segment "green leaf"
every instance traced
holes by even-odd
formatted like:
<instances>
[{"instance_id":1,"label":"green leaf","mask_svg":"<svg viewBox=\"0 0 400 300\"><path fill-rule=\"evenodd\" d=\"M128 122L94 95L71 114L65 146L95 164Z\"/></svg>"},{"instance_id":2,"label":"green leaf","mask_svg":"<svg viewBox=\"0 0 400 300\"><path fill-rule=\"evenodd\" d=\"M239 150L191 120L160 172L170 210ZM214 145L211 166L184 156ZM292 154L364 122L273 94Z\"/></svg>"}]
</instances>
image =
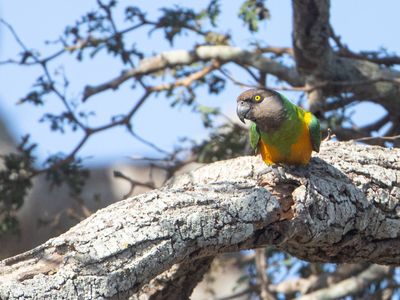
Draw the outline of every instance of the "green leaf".
<instances>
[{"instance_id":1,"label":"green leaf","mask_svg":"<svg viewBox=\"0 0 400 300\"><path fill-rule=\"evenodd\" d=\"M246 0L241 6L239 10L239 18L243 20L245 24L247 24L250 32L254 33L258 31L259 27L258 26L259 21L262 21L270 18L270 13L268 9L265 5L265 0Z\"/></svg>"}]
</instances>

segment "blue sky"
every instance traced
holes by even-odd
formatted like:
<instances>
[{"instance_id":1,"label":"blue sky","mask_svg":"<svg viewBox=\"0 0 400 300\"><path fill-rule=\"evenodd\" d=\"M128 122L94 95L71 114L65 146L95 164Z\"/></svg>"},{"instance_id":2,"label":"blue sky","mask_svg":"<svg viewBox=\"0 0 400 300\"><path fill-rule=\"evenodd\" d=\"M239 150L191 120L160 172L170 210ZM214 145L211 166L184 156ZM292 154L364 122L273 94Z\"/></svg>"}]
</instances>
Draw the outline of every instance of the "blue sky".
<instances>
[{"instance_id":1,"label":"blue sky","mask_svg":"<svg viewBox=\"0 0 400 300\"><path fill-rule=\"evenodd\" d=\"M81 137L81 133L69 133L62 135L50 131L48 124L38 123L38 119L48 110L58 112L62 107L57 99L50 97L43 108L36 108L29 105L16 105L17 101L26 94L40 72L39 67L25 68L14 66L0 66L0 109L15 137L31 132L33 140L41 144L38 153L42 159L47 155L60 151L68 152ZM400 27L398 15L400 8L400 1L388 0L381 2L374 0L349 0L347 1L332 1L331 18L334 29L353 50L375 50L383 46L391 51L400 53L400 43L395 32ZM12 24L25 44L40 51L44 55L51 53L56 49L43 44L47 40L55 40L63 31L66 25L72 24L83 14L96 6L95 1L59 0L40 0L36 1L16 0L0 2L0 16ZM180 137L188 136L200 140L207 135L198 115L194 114L189 107L170 109L170 100L160 97L151 99L143 106L133 120L133 125L136 132L167 150L173 149ZM268 45L291 46L291 9L289 0L270 0L266 2L272 16L271 20L262 25L259 34L250 36L237 16L238 7L242 1L230 1L222 0L223 14L219 20L224 32L232 32L235 46L246 47L251 40L263 38ZM87 163L92 164L100 163L105 164L125 159L127 156L156 155L153 150L130 137L123 128L118 128L94 136L79 154L84 157L93 156ZM103 54L93 61L87 60L83 63L76 63L72 56L64 55L52 68L62 65L71 81L70 95L78 100L83 86L87 84L99 84L114 77L120 73L122 66L118 61ZM108 92L89 100L82 108L86 110L96 110L97 116L89 123L93 125L102 123L110 119L111 115L121 113L129 109L140 95L130 88L129 83L125 83L117 92ZM204 92L200 93L199 103L210 106L221 106L226 114L234 116L235 99L241 88L229 84L227 90L217 97L210 97ZM199 7L205 5L206 1L120 1L120 5L131 4L139 6L148 11L150 15L157 16L159 7L174 3ZM143 32L135 35L135 42L150 53L171 49L168 43L161 43L162 33L155 33L150 36ZM2 27L0 31L0 61L12 57L21 49L7 31ZM383 113L373 104L364 104L355 110L354 120L359 124L365 124L379 117ZM183 38L177 40L173 48L180 49L190 49L196 40ZM243 72L234 74L239 77L244 76ZM233 72L238 70L232 67ZM289 97L294 95L287 93Z\"/></svg>"}]
</instances>

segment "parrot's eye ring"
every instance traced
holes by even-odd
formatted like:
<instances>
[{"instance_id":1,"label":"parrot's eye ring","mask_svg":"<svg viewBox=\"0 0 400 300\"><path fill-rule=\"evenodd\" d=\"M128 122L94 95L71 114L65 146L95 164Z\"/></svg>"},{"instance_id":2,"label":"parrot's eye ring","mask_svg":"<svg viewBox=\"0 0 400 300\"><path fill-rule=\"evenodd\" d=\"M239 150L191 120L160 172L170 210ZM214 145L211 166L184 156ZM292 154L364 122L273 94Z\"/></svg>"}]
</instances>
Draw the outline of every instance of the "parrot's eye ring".
<instances>
[{"instance_id":1,"label":"parrot's eye ring","mask_svg":"<svg viewBox=\"0 0 400 300\"><path fill-rule=\"evenodd\" d=\"M256 95L254 98L255 101L259 102L261 100L261 96L260 95Z\"/></svg>"}]
</instances>

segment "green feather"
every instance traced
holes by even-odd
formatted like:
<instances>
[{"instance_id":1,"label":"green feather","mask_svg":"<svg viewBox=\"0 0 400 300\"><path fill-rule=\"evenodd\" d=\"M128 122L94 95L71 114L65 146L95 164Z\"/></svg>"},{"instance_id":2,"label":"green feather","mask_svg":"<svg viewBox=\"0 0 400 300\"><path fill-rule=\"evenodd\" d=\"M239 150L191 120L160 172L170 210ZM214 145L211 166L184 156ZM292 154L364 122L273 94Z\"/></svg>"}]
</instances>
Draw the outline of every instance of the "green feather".
<instances>
[{"instance_id":1,"label":"green feather","mask_svg":"<svg viewBox=\"0 0 400 300\"><path fill-rule=\"evenodd\" d=\"M253 149L257 151L258 149L258 144L260 139L260 135L258 130L256 124L252 122L250 126L249 131L250 144Z\"/></svg>"},{"instance_id":2,"label":"green feather","mask_svg":"<svg viewBox=\"0 0 400 300\"><path fill-rule=\"evenodd\" d=\"M320 145L321 141L320 126L318 119L313 115L312 116L311 122L308 124L311 140L312 146L314 151L319 152Z\"/></svg>"}]
</instances>

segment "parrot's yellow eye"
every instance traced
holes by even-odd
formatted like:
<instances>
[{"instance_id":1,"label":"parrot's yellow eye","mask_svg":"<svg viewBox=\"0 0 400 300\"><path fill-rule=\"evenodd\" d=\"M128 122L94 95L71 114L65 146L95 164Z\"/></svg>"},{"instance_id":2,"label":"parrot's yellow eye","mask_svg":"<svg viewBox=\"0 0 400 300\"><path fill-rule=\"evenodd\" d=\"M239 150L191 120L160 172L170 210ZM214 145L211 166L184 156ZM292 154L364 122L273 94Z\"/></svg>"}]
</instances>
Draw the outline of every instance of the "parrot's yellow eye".
<instances>
[{"instance_id":1,"label":"parrot's yellow eye","mask_svg":"<svg viewBox=\"0 0 400 300\"><path fill-rule=\"evenodd\" d=\"M261 100L261 96L260 95L256 95L254 98L255 101L259 102Z\"/></svg>"}]
</instances>

